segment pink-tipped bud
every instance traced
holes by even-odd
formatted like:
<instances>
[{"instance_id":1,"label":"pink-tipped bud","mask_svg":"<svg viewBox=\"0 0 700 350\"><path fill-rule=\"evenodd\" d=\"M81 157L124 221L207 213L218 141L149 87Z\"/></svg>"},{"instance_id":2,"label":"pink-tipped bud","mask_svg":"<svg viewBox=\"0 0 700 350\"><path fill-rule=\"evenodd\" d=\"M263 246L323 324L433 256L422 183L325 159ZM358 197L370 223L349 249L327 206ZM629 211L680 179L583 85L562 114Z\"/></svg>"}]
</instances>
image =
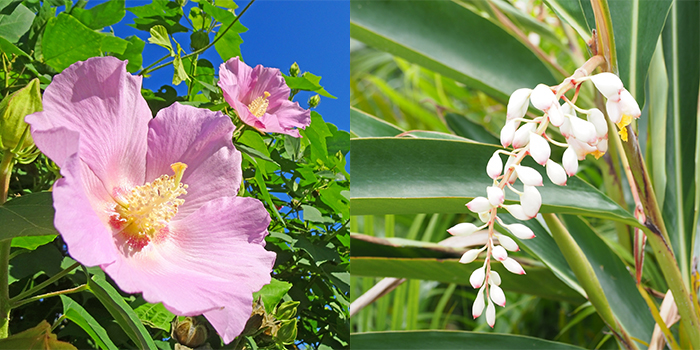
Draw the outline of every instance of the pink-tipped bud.
<instances>
[{"instance_id":1,"label":"pink-tipped bud","mask_svg":"<svg viewBox=\"0 0 700 350\"><path fill-rule=\"evenodd\" d=\"M550 159L546 164L546 172L550 180L555 184L561 186L565 186L567 181L567 175L565 170L562 166L555 162Z\"/></svg>"},{"instance_id":2,"label":"pink-tipped bud","mask_svg":"<svg viewBox=\"0 0 700 350\"><path fill-rule=\"evenodd\" d=\"M495 234L498 239L499 244L509 251L519 251L519 247L515 241L511 238L507 236L499 234Z\"/></svg>"},{"instance_id":3,"label":"pink-tipped bud","mask_svg":"<svg viewBox=\"0 0 700 350\"><path fill-rule=\"evenodd\" d=\"M531 239L535 237L535 235L533 231L528 227L524 225L519 223L514 223L516 224L505 225L503 226L515 236L520 239Z\"/></svg>"},{"instance_id":4,"label":"pink-tipped bud","mask_svg":"<svg viewBox=\"0 0 700 350\"><path fill-rule=\"evenodd\" d=\"M530 94L533 90L525 88L521 88L512 93L509 99L507 106L507 120L510 120L518 118L522 118L526 114L528 106Z\"/></svg>"},{"instance_id":5,"label":"pink-tipped bud","mask_svg":"<svg viewBox=\"0 0 700 350\"><path fill-rule=\"evenodd\" d=\"M498 153L494 152L487 165L487 173L490 178L495 179L499 176L500 176L503 168L503 163Z\"/></svg>"},{"instance_id":6,"label":"pink-tipped bud","mask_svg":"<svg viewBox=\"0 0 700 350\"><path fill-rule=\"evenodd\" d=\"M533 123L526 123L516 130L512 144L515 149L523 147L528 144L530 140L530 133L536 129L536 125Z\"/></svg>"},{"instance_id":7,"label":"pink-tipped bud","mask_svg":"<svg viewBox=\"0 0 700 350\"><path fill-rule=\"evenodd\" d=\"M509 157L506 162L504 169L504 173L508 171L509 168L515 164L517 158L513 156L509 156ZM517 178L517 174L514 170L509 177L508 179L508 183L513 184Z\"/></svg>"},{"instance_id":8,"label":"pink-tipped bud","mask_svg":"<svg viewBox=\"0 0 700 350\"><path fill-rule=\"evenodd\" d=\"M591 76L591 79L596 87L600 92L604 96L608 99L614 98L618 95L620 90L623 89L623 84L618 76L612 73L606 72Z\"/></svg>"},{"instance_id":9,"label":"pink-tipped bud","mask_svg":"<svg viewBox=\"0 0 700 350\"><path fill-rule=\"evenodd\" d=\"M621 121L622 117L622 113L620 109L620 103L612 100L613 99L610 99L606 101L606 110L608 114L608 116L613 123L617 123Z\"/></svg>"},{"instance_id":10,"label":"pink-tipped bud","mask_svg":"<svg viewBox=\"0 0 700 350\"><path fill-rule=\"evenodd\" d=\"M531 131L530 135L530 139L529 152L533 159L538 163L542 165L546 163L549 158L551 154L551 149L549 144L543 137Z\"/></svg>"},{"instance_id":11,"label":"pink-tipped bud","mask_svg":"<svg viewBox=\"0 0 700 350\"><path fill-rule=\"evenodd\" d=\"M491 270L489 274L489 284L499 286L501 283L501 278L498 272Z\"/></svg>"},{"instance_id":12,"label":"pink-tipped bud","mask_svg":"<svg viewBox=\"0 0 700 350\"><path fill-rule=\"evenodd\" d=\"M502 246L498 245L499 246L494 246L491 252L491 254L495 259L499 261L503 261L508 258L507 252Z\"/></svg>"},{"instance_id":13,"label":"pink-tipped bud","mask_svg":"<svg viewBox=\"0 0 700 350\"><path fill-rule=\"evenodd\" d=\"M539 172L532 168L531 167L516 165L515 170L519 178L524 184L532 186L543 186L543 181L542 177Z\"/></svg>"},{"instance_id":14,"label":"pink-tipped bud","mask_svg":"<svg viewBox=\"0 0 700 350\"><path fill-rule=\"evenodd\" d=\"M473 272L470 277L470 283L472 287L476 289L481 287L483 284L485 277L485 269L486 268L482 267L473 271Z\"/></svg>"},{"instance_id":15,"label":"pink-tipped bud","mask_svg":"<svg viewBox=\"0 0 700 350\"><path fill-rule=\"evenodd\" d=\"M505 197L504 192L500 187L494 186L491 186L487 187L487 193L488 199L490 203L493 207L499 207L504 201Z\"/></svg>"},{"instance_id":16,"label":"pink-tipped bud","mask_svg":"<svg viewBox=\"0 0 700 350\"><path fill-rule=\"evenodd\" d=\"M592 144L597 141L597 134L595 126L591 123L582 119L577 117L572 116L568 119L570 119L572 132L574 134L575 138L584 143Z\"/></svg>"},{"instance_id":17,"label":"pink-tipped bud","mask_svg":"<svg viewBox=\"0 0 700 350\"><path fill-rule=\"evenodd\" d=\"M513 120L507 122L501 130L500 135L500 139L501 145L505 148L509 146L512 142L515 135L516 129L520 122Z\"/></svg>"},{"instance_id":18,"label":"pink-tipped bud","mask_svg":"<svg viewBox=\"0 0 700 350\"><path fill-rule=\"evenodd\" d=\"M565 151L562 158L562 163L563 167L566 171L569 176L573 176L576 174L578 167L578 161L576 153L572 147L568 147Z\"/></svg>"},{"instance_id":19,"label":"pink-tipped bud","mask_svg":"<svg viewBox=\"0 0 700 350\"><path fill-rule=\"evenodd\" d=\"M506 209L512 216L519 220L529 220L530 218L525 213L521 205L517 204L513 204L515 205L503 205L502 207Z\"/></svg>"},{"instance_id":20,"label":"pink-tipped bud","mask_svg":"<svg viewBox=\"0 0 700 350\"><path fill-rule=\"evenodd\" d=\"M562 114L561 107L557 104L559 103L554 103L551 108L547 111L547 115L549 120L551 124L557 127L559 127L564 123L566 118L563 113Z\"/></svg>"},{"instance_id":21,"label":"pink-tipped bud","mask_svg":"<svg viewBox=\"0 0 700 350\"><path fill-rule=\"evenodd\" d=\"M512 273L521 275L525 274L525 272L521 265L515 260L511 258L508 258L501 262L507 270Z\"/></svg>"},{"instance_id":22,"label":"pink-tipped bud","mask_svg":"<svg viewBox=\"0 0 700 350\"><path fill-rule=\"evenodd\" d=\"M538 213L542 203L542 199L540 194L536 187L527 185L525 185L523 193L520 197L521 205L525 214L529 218L534 218Z\"/></svg>"},{"instance_id":23,"label":"pink-tipped bud","mask_svg":"<svg viewBox=\"0 0 700 350\"><path fill-rule=\"evenodd\" d=\"M599 109L595 108L589 110L588 121L594 125L598 139L606 138L608 129L607 123L603 114Z\"/></svg>"},{"instance_id":24,"label":"pink-tipped bud","mask_svg":"<svg viewBox=\"0 0 700 350\"><path fill-rule=\"evenodd\" d=\"M488 211L492 209L492 207L489 201L486 197L477 197L465 205L469 208L472 212L479 213Z\"/></svg>"},{"instance_id":25,"label":"pink-tipped bud","mask_svg":"<svg viewBox=\"0 0 700 350\"><path fill-rule=\"evenodd\" d=\"M461 223L454 226L447 230L451 235L469 235L477 231L478 227L475 225L471 223Z\"/></svg>"},{"instance_id":26,"label":"pink-tipped bud","mask_svg":"<svg viewBox=\"0 0 700 350\"><path fill-rule=\"evenodd\" d=\"M620 102L619 107L620 105L621 114L625 115L629 115L636 120L641 115L641 111L638 104L631 94L624 88L620 93Z\"/></svg>"},{"instance_id":27,"label":"pink-tipped bud","mask_svg":"<svg viewBox=\"0 0 700 350\"><path fill-rule=\"evenodd\" d=\"M530 101L534 107L542 111L547 111L551 107L553 103L556 103L556 96L549 87L543 84L538 84L532 92L530 97Z\"/></svg>"},{"instance_id":28,"label":"pink-tipped bud","mask_svg":"<svg viewBox=\"0 0 700 350\"><path fill-rule=\"evenodd\" d=\"M477 296L472 306L472 314L474 319L475 319L481 315L484 309L485 305L484 292L484 288L481 288L477 294Z\"/></svg>"},{"instance_id":29,"label":"pink-tipped bud","mask_svg":"<svg viewBox=\"0 0 700 350\"><path fill-rule=\"evenodd\" d=\"M459 262L463 264L467 264L472 262L476 259L479 254L483 249L471 249L464 253L460 259Z\"/></svg>"},{"instance_id":30,"label":"pink-tipped bud","mask_svg":"<svg viewBox=\"0 0 700 350\"><path fill-rule=\"evenodd\" d=\"M488 303L486 309L486 320L488 325L492 328L494 327L495 323L495 316L496 318L495 312L495 308L493 304L489 298Z\"/></svg>"},{"instance_id":31,"label":"pink-tipped bud","mask_svg":"<svg viewBox=\"0 0 700 350\"><path fill-rule=\"evenodd\" d=\"M572 137L573 135L571 127L571 123L568 116L563 119L565 120L559 128L562 135L566 138Z\"/></svg>"},{"instance_id":32,"label":"pink-tipped bud","mask_svg":"<svg viewBox=\"0 0 700 350\"><path fill-rule=\"evenodd\" d=\"M491 285L489 288L490 292L490 297L493 302L498 305L502 307L504 307L506 303L506 299L503 291L500 287L495 285Z\"/></svg>"}]
</instances>

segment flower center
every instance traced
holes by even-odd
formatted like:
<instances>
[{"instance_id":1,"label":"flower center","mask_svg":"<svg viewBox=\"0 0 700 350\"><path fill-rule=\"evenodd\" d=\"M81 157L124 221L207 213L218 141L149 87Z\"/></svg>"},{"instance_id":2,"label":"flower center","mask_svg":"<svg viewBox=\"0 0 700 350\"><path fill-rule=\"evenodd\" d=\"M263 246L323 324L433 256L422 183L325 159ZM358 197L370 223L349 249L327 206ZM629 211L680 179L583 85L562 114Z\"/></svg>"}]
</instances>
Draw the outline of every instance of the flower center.
<instances>
[{"instance_id":1,"label":"flower center","mask_svg":"<svg viewBox=\"0 0 700 350\"><path fill-rule=\"evenodd\" d=\"M260 96L251 102L248 107L251 113L258 118L261 118L265 113L268 107L269 103L268 97L271 96L269 92L265 91L263 95L264 96Z\"/></svg>"},{"instance_id":2,"label":"flower center","mask_svg":"<svg viewBox=\"0 0 700 350\"><path fill-rule=\"evenodd\" d=\"M119 230L126 242L133 248L140 249L147 245L152 239L157 238L162 231L167 231L167 226L170 221L178 212L178 207L184 203L184 199L177 198L187 193L187 185L180 182L187 165L179 162L170 165L174 172L173 176L163 175L151 182L133 188L130 193L124 196L116 196L115 200L117 204L114 212L110 218L110 225L115 229Z\"/></svg>"}]
</instances>

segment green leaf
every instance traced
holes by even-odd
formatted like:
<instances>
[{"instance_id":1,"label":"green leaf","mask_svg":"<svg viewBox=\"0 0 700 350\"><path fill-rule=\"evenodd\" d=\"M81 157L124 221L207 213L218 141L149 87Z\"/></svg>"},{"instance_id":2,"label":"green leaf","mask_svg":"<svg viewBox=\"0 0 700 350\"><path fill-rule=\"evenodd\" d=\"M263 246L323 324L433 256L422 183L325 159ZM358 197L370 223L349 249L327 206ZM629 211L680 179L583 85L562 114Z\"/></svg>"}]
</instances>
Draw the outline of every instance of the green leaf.
<instances>
[{"instance_id":1,"label":"green leaf","mask_svg":"<svg viewBox=\"0 0 700 350\"><path fill-rule=\"evenodd\" d=\"M58 234L53 224L54 216L54 209L52 203L52 196L50 192L39 192L18 197L13 199L0 206L0 221L3 227L0 233L0 239L4 240L10 238L24 236L41 236Z\"/></svg>"},{"instance_id":2,"label":"green leaf","mask_svg":"<svg viewBox=\"0 0 700 350\"><path fill-rule=\"evenodd\" d=\"M326 163L328 162L328 153L326 141L326 138L332 135L321 115L314 111L312 111L310 115L311 119L311 124L303 130L299 130L302 137L302 142L310 144L311 152L311 159L314 161L318 159Z\"/></svg>"},{"instance_id":3,"label":"green leaf","mask_svg":"<svg viewBox=\"0 0 700 350\"><path fill-rule=\"evenodd\" d=\"M553 85L557 83L546 65L542 62L524 45L498 26L455 2L353 1L351 5L351 36L381 50L386 51L460 82L483 91L501 101L506 101L509 95L518 88L535 86L540 83Z\"/></svg>"},{"instance_id":4,"label":"green leaf","mask_svg":"<svg viewBox=\"0 0 700 350\"><path fill-rule=\"evenodd\" d=\"M0 52L2 52L6 54L11 59L12 55L29 57L28 54L23 51L3 37L0 37Z\"/></svg>"},{"instance_id":5,"label":"green leaf","mask_svg":"<svg viewBox=\"0 0 700 350\"><path fill-rule=\"evenodd\" d=\"M151 28L150 31L151 36L149 37L148 42L154 44L158 45L167 49L171 56L175 55L168 33L165 27L161 25L156 25ZM182 63L180 59L180 66L182 66ZM179 56L175 59L179 58Z\"/></svg>"},{"instance_id":6,"label":"green leaf","mask_svg":"<svg viewBox=\"0 0 700 350\"><path fill-rule=\"evenodd\" d=\"M94 317L87 312L83 307L72 299L64 295L60 295L61 301L63 305L63 313L66 318L74 322L84 330L95 342L101 349L107 349L114 350L118 349L102 326L96 321Z\"/></svg>"},{"instance_id":7,"label":"green leaf","mask_svg":"<svg viewBox=\"0 0 700 350\"><path fill-rule=\"evenodd\" d=\"M351 132L358 137L392 137L404 133L405 131L392 124L360 110L352 106L350 110L351 128Z\"/></svg>"},{"instance_id":8,"label":"green leaf","mask_svg":"<svg viewBox=\"0 0 700 350\"><path fill-rule=\"evenodd\" d=\"M320 84L321 77L308 72L305 72L302 76L294 77L288 76L283 74L283 76L287 85L290 89L295 89L316 92L323 96L329 97L335 99L336 97L327 92Z\"/></svg>"},{"instance_id":9,"label":"green leaf","mask_svg":"<svg viewBox=\"0 0 700 350\"><path fill-rule=\"evenodd\" d=\"M484 127L471 121L467 117L454 113L446 113L444 116L448 126L454 133L465 138L478 142L497 145L500 145L500 139L494 135Z\"/></svg>"},{"instance_id":10,"label":"green leaf","mask_svg":"<svg viewBox=\"0 0 700 350\"><path fill-rule=\"evenodd\" d=\"M77 18L82 23L89 28L97 30L120 22L125 15L125 0L112 0L95 6L88 10L79 8L75 8L71 11L71 15Z\"/></svg>"},{"instance_id":11,"label":"green leaf","mask_svg":"<svg viewBox=\"0 0 700 350\"><path fill-rule=\"evenodd\" d=\"M356 333L352 334L350 340L353 348L358 349L432 349L436 350L459 349L489 350L504 349L535 350L566 350L583 349L572 345L530 337L507 334L483 333L452 331L434 331L410 331L388 332Z\"/></svg>"},{"instance_id":12,"label":"green leaf","mask_svg":"<svg viewBox=\"0 0 700 350\"><path fill-rule=\"evenodd\" d=\"M27 277L34 276L42 272L49 276L54 275L62 270L62 262L63 258L62 254L55 245L47 244L38 247L34 250L24 254L19 254L10 260L9 279L10 284Z\"/></svg>"},{"instance_id":13,"label":"green leaf","mask_svg":"<svg viewBox=\"0 0 700 350\"><path fill-rule=\"evenodd\" d=\"M485 189L493 183L485 172L486 166L494 151L502 148L493 146L461 141L397 138L366 138L351 140L352 147L351 158L355 175L353 181L351 206L353 215L421 213L429 212L450 213L464 213L468 211L465 206L472 198L485 195ZM611 219L639 226L633 216L599 191L576 177L569 177L567 186L561 187L550 183L545 173L545 186L539 188L543 202L540 213L557 212L578 214ZM522 163L541 171L545 170L528 158ZM512 201L518 198L509 192L505 200Z\"/></svg>"},{"instance_id":14,"label":"green leaf","mask_svg":"<svg viewBox=\"0 0 700 350\"><path fill-rule=\"evenodd\" d=\"M75 18L64 13L60 13L58 17L49 19L42 41L42 50L44 59L47 64L59 72L78 61L85 60L91 57L98 56L102 53L101 49L102 41L107 35L96 32L86 27Z\"/></svg>"},{"instance_id":15,"label":"green leaf","mask_svg":"<svg viewBox=\"0 0 700 350\"><path fill-rule=\"evenodd\" d=\"M153 341L150 335L143 325L134 311L123 299L117 290L103 278L94 274L88 282L88 287L104 306L129 337L139 348L144 349L155 350L156 346Z\"/></svg>"},{"instance_id":16,"label":"green leaf","mask_svg":"<svg viewBox=\"0 0 700 350\"><path fill-rule=\"evenodd\" d=\"M277 305L292 287L292 284L287 282L278 280L272 277L270 284L263 286L261 290L254 293L253 294L255 300L261 297L265 308L266 313L272 313Z\"/></svg>"},{"instance_id":17,"label":"green leaf","mask_svg":"<svg viewBox=\"0 0 700 350\"><path fill-rule=\"evenodd\" d=\"M51 332L51 325L43 319L40 324L34 327L0 340L0 349L7 350L21 349L34 350L78 350L72 344L57 340L57 336Z\"/></svg>"},{"instance_id":18,"label":"green leaf","mask_svg":"<svg viewBox=\"0 0 700 350\"><path fill-rule=\"evenodd\" d=\"M593 11L589 1L573 0L545 0L545 3L562 19L574 28L584 41L587 42L591 39L591 29L596 26L591 26L595 21L588 22L587 18L593 18Z\"/></svg>"},{"instance_id":19,"label":"green leaf","mask_svg":"<svg viewBox=\"0 0 700 350\"><path fill-rule=\"evenodd\" d=\"M231 58L241 56L240 50L240 46L243 42L240 36L240 33L246 32L247 28L238 21L229 28L229 27L237 17L233 13L212 5L207 2L201 2L204 11L218 21L222 23L214 39L220 38L214 46L224 62Z\"/></svg>"},{"instance_id":20,"label":"green leaf","mask_svg":"<svg viewBox=\"0 0 700 350\"><path fill-rule=\"evenodd\" d=\"M171 327L171 322L177 316L165 308L162 303L152 304L146 303L137 307L134 311L140 320L145 324L151 327L163 330L170 333Z\"/></svg>"},{"instance_id":21,"label":"green leaf","mask_svg":"<svg viewBox=\"0 0 700 350\"><path fill-rule=\"evenodd\" d=\"M56 235L48 235L46 236L29 236L15 237L12 241L11 246L17 248L21 248L29 250L34 250L41 246L51 242L58 236Z\"/></svg>"},{"instance_id":22,"label":"green leaf","mask_svg":"<svg viewBox=\"0 0 700 350\"><path fill-rule=\"evenodd\" d=\"M145 46L145 42L138 37L134 35L125 38L128 42L126 48L122 54L115 54L114 56L122 60L128 60L127 71L131 73L137 73L141 68L143 59L142 54L143 50Z\"/></svg>"},{"instance_id":23,"label":"green leaf","mask_svg":"<svg viewBox=\"0 0 700 350\"><path fill-rule=\"evenodd\" d=\"M189 80L189 79L188 75L183 66L181 56L180 58L179 54L174 57L173 64L174 69L173 82L172 80L173 85L179 85L182 81Z\"/></svg>"},{"instance_id":24,"label":"green leaf","mask_svg":"<svg viewBox=\"0 0 700 350\"><path fill-rule=\"evenodd\" d=\"M193 29L195 30L199 30L204 29L204 24L205 18L200 8L198 7L192 7L188 16L188 17L192 23Z\"/></svg>"},{"instance_id":25,"label":"green leaf","mask_svg":"<svg viewBox=\"0 0 700 350\"><path fill-rule=\"evenodd\" d=\"M33 12L23 4L20 4L13 9L11 13L7 14L3 10L3 14L0 14L0 36L11 43L16 43L24 33L26 33L30 28L35 16ZM10 0L0 0L0 8L5 8L10 3L14 1Z\"/></svg>"},{"instance_id":26,"label":"green leaf","mask_svg":"<svg viewBox=\"0 0 700 350\"><path fill-rule=\"evenodd\" d=\"M175 1L163 0L155 0L150 3L142 6L127 8L127 10L133 13L138 18L134 18L134 23L132 26L140 30L149 31L153 26L160 25L166 28L167 32L171 34L179 32L188 32L187 28L179 24L179 22L183 14L182 9Z\"/></svg>"},{"instance_id":27,"label":"green leaf","mask_svg":"<svg viewBox=\"0 0 700 350\"><path fill-rule=\"evenodd\" d=\"M337 152L341 152L345 156L350 150L350 134L346 131L337 129L337 126L331 123L326 123L329 130L332 134L332 136L328 136L326 139L328 154L330 156L334 156Z\"/></svg>"}]
</instances>

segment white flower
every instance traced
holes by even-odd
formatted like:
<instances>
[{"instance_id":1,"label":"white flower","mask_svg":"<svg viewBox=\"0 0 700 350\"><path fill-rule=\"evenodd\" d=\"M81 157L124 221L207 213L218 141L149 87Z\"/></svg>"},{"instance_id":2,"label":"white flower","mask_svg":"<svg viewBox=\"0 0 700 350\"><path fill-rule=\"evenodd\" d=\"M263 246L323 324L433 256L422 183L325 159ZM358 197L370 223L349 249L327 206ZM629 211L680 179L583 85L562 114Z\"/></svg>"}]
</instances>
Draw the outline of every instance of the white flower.
<instances>
[{"instance_id":1,"label":"white flower","mask_svg":"<svg viewBox=\"0 0 700 350\"><path fill-rule=\"evenodd\" d=\"M447 230L449 234L456 235L469 235L477 231L479 228L475 225L471 223L461 223L454 226Z\"/></svg>"},{"instance_id":2,"label":"white flower","mask_svg":"<svg viewBox=\"0 0 700 350\"><path fill-rule=\"evenodd\" d=\"M490 299L488 299L488 304L486 308L486 320L488 325L492 328L494 327L495 321L495 308L492 303Z\"/></svg>"},{"instance_id":3,"label":"white flower","mask_svg":"<svg viewBox=\"0 0 700 350\"><path fill-rule=\"evenodd\" d=\"M618 95L620 90L624 88L622 83L618 76L613 73L605 72L589 77L596 87L601 93L604 96L608 99L614 98Z\"/></svg>"},{"instance_id":4,"label":"white flower","mask_svg":"<svg viewBox=\"0 0 700 350\"><path fill-rule=\"evenodd\" d=\"M567 174L565 170L562 166L555 162L550 159L546 164L546 172L550 180L555 184L561 186L565 186L567 181Z\"/></svg>"},{"instance_id":5,"label":"white flower","mask_svg":"<svg viewBox=\"0 0 700 350\"><path fill-rule=\"evenodd\" d=\"M513 138L512 145L515 149L523 147L530 142L530 135L536 128L535 123L526 123L517 129Z\"/></svg>"},{"instance_id":6,"label":"white flower","mask_svg":"<svg viewBox=\"0 0 700 350\"><path fill-rule=\"evenodd\" d=\"M473 262L477 257L482 250L483 252L483 248L481 249L473 249L469 250L463 254L459 261L459 262L463 264L467 264Z\"/></svg>"},{"instance_id":7,"label":"white flower","mask_svg":"<svg viewBox=\"0 0 700 350\"><path fill-rule=\"evenodd\" d=\"M511 258L506 258L502 263L506 269L512 273L521 275L526 273L525 272L521 265L515 260Z\"/></svg>"},{"instance_id":8,"label":"white flower","mask_svg":"<svg viewBox=\"0 0 700 350\"><path fill-rule=\"evenodd\" d=\"M530 135L530 139L529 152L533 159L538 163L542 165L546 163L549 158L551 154L551 149L549 144L543 137L531 131Z\"/></svg>"},{"instance_id":9,"label":"white flower","mask_svg":"<svg viewBox=\"0 0 700 350\"><path fill-rule=\"evenodd\" d=\"M538 84L532 92L531 91L530 101L534 107L542 111L546 112L553 104L558 103L555 95L552 91L550 87L543 84Z\"/></svg>"},{"instance_id":10,"label":"white flower","mask_svg":"<svg viewBox=\"0 0 700 350\"><path fill-rule=\"evenodd\" d=\"M504 201L505 197L504 191L499 187L495 186L488 186L487 189L488 200L493 207L497 207L501 205Z\"/></svg>"},{"instance_id":11,"label":"white flower","mask_svg":"<svg viewBox=\"0 0 700 350\"><path fill-rule=\"evenodd\" d=\"M501 283L501 278L498 272L491 270L489 274L489 278L490 284L499 286Z\"/></svg>"},{"instance_id":12,"label":"white flower","mask_svg":"<svg viewBox=\"0 0 700 350\"><path fill-rule=\"evenodd\" d=\"M472 287L476 289L482 286L483 283L485 278L485 267L481 267L473 271L470 277L470 283Z\"/></svg>"},{"instance_id":13,"label":"white flower","mask_svg":"<svg viewBox=\"0 0 700 350\"><path fill-rule=\"evenodd\" d=\"M515 120L510 120L512 121L507 121L503 128L501 130L500 135L500 139L501 145L505 148L509 146L512 142L515 135L516 129L520 122Z\"/></svg>"},{"instance_id":14,"label":"white flower","mask_svg":"<svg viewBox=\"0 0 700 350\"><path fill-rule=\"evenodd\" d=\"M518 177L524 184L532 186L542 186L543 184L542 177L539 172L530 167L517 165L515 167L515 172L517 173Z\"/></svg>"},{"instance_id":15,"label":"white flower","mask_svg":"<svg viewBox=\"0 0 700 350\"><path fill-rule=\"evenodd\" d=\"M530 218L525 213L521 205L517 204L513 204L515 205L503 205L502 207L506 209L511 215L517 219L522 220L529 220Z\"/></svg>"},{"instance_id":16,"label":"white flower","mask_svg":"<svg viewBox=\"0 0 700 350\"><path fill-rule=\"evenodd\" d=\"M490 294L490 299L496 304L502 307L504 307L506 303L506 299L503 291L499 286L495 285L491 285L489 286Z\"/></svg>"},{"instance_id":17,"label":"white flower","mask_svg":"<svg viewBox=\"0 0 700 350\"><path fill-rule=\"evenodd\" d=\"M487 173L490 178L495 179L499 176L500 176L502 171L503 165L503 163L498 153L494 152L487 165Z\"/></svg>"},{"instance_id":18,"label":"white flower","mask_svg":"<svg viewBox=\"0 0 700 350\"><path fill-rule=\"evenodd\" d=\"M473 212L478 213L485 212L490 210L493 208L490 203L488 199L484 197L477 197L465 205Z\"/></svg>"},{"instance_id":19,"label":"white flower","mask_svg":"<svg viewBox=\"0 0 700 350\"><path fill-rule=\"evenodd\" d=\"M576 174L578 167L578 161L577 156L575 151L572 147L568 147L565 151L562 158L562 163L563 167L566 171L569 176L573 176Z\"/></svg>"},{"instance_id":20,"label":"white flower","mask_svg":"<svg viewBox=\"0 0 700 350\"><path fill-rule=\"evenodd\" d=\"M475 300L472 306L472 314L474 319L475 319L480 316L483 310L485 305L484 294L484 288L481 288L478 292Z\"/></svg>"},{"instance_id":21,"label":"white flower","mask_svg":"<svg viewBox=\"0 0 700 350\"><path fill-rule=\"evenodd\" d=\"M510 167L514 166L514 165L517 158L513 156L509 156L507 160L504 168L504 172L507 172ZM509 182L507 183L513 184L517 178L517 174L514 170L509 177L507 181Z\"/></svg>"},{"instance_id":22,"label":"white flower","mask_svg":"<svg viewBox=\"0 0 700 350\"><path fill-rule=\"evenodd\" d=\"M520 239L531 239L535 237L534 232L528 227L522 224L518 223L508 225L503 223L501 223L502 226L512 233L512 234Z\"/></svg>"},{"instance_id":23,"label":"white flower","mask_svg":"<svg viewBox=\"0 0 700 350\"><path fill-rule=\"evenodd\" d=\"M499 234L495 234L501 246L510 251L518 251L519 247L515 241L511 238L507 236Z\"/></svg>"},{"instance_id":24,"label":"white flower","mask_svg":"<svg viewBox=\"0 0 700 350\"><path fill-rule=\"evenodd\" d=\"M575 116L571 116L569 117L571 124L571 130L576 139L582 142L589 144L594 144L597 140L597 134L595 126L590 122L586 121Z\"/></svg>"},{"instance_id":25,"label":"white flower","mask_svg":"<svg viewBox=\"0 0 700 350\"><path fill-rule=\"evenodd\" d=\"M525 185L524 188L523 194L520 196L521 204L523 211L528 218L534 218L538 213L541 206L542 202L541 196L538 190L533 186Z\"/></svg>"},{"instance_id":26,"label":"white flower","mask_svg":"<svg viewBox=\"0 0 700 350\"><path fill-rule=\"evenodd\" d=\"M509 99L507 106L507 120L510 120L524 117L527 111L529 100L530 95L532 91L531 89L521 88L512 93Z\"/></svg>"},{"instance_id":27,"label":"white flower","mask_svg":"<svg viewBox=\"0 0 700 350\"><path fill-rule=\"evenodd\" d=\"M588 121L594 125L598 139L602 139L607 136L608 128L607 123L603 114L599 109L595 108L589 110Z\"/></svg>"},{"instance_id":28,"label":"white flower","mask_svg":"<svg viewBox=\"0 0 700 350\"><path fill-rule=\"evenodd\" d=\"M562 112L560 107L558 103L554 103L552 107L551 106L547 112L547 115L552 125L559 127L564 123L566 118Z\"/></svg>"},{"instance_id":29,"label":"white flower","mask_svg":"<svg viewBox=\"0 0 700 350\"><path fill-rule=\"evenodd\" d=\"M507 252L503 247L499 245L500 246L494 246L492 249L491 254L495 259L499 261L503 261L508 258Z\"/></svg>"}]
</instances>

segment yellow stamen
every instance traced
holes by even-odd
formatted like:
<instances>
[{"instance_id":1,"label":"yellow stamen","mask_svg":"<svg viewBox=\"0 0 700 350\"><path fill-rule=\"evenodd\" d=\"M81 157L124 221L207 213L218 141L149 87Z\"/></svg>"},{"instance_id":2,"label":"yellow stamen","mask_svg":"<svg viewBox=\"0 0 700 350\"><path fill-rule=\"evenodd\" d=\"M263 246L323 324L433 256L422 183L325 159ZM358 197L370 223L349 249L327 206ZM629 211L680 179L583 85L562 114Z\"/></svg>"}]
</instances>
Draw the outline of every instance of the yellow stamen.
<instances>
[{"instance_id":1,"label":"yellow stamen","mask_svg":"<svg viewBox=\"0 0 700 350\"><path fill-rule=\"evenodd\" d=\"M628 141L628 134L626 128L626 126L630 124L632 120L632 116L625 114L623 114L621 119L617 124L617 125L620 130L619 129L619 134L622 140L624 141Z\"/></svg>"},{"instance_id":2,"label":"yellow stamen","mask_svg":"<svg viewBox=\"0 0 700 350\"><path fill-rule=\"evenodd\" d=\"M605 153L606 152L602 152L598 150L595 151L591 153L596 159L598 159L604 155Z\"/></svg>"},{"instance_id":3,"label":"yellow stamen","mask_svg":"<svg viewBox=\"0 0 700 350\"><path fill-rule=\"evenodd\" d=\"M248 107L251 113L258 118L260 118L266 113L269 103L268 97L271 95L269 92L265 91L263 95L257 98L250 103Z\"/></svg>"}]
</instances>

